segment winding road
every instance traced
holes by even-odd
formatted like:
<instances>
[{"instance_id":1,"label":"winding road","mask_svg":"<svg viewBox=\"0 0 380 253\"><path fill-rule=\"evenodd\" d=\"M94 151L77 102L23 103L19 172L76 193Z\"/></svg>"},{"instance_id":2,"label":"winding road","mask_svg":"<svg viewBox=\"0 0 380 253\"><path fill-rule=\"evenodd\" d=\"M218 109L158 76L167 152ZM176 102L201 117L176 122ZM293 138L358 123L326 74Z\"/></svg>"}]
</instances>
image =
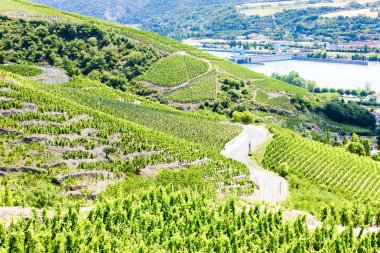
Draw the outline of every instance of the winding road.
<instances>
[{"instance_id":1,"label":"winding road","mask_svg":"<svg viewBox=\"0 0 380 253\"><path fill-rule=\"evenodd\" d=\"M269 137L270 133L265 127L249 125L244 125L242 133L226 144L222 152L223 155L227 157L243 163L249 168L251 180L258 186L251 198L255 201L264 201L275 204L284 200L289 196L289 190L288 185L285 179L272 172L262 169L251 161L248 156L249 149L249 145L251 145L252 152L261 147Z\"/></svg>"}]
</instances>

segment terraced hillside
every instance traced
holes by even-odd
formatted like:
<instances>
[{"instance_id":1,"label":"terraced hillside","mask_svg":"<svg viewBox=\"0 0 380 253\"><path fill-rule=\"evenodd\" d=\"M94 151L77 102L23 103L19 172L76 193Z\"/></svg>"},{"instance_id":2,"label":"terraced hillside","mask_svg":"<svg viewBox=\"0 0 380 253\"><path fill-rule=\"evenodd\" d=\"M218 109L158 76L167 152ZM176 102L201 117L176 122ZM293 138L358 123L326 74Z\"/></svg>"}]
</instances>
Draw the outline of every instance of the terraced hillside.
<instances>
[{"instance_id":1,"label":"terraced hillside","mask_svg":"<svg viewBox=\"0 0 380 253\"><path fill-rule=\"evenodd\" d=\"M258 116L259 120L269 123L274 122L301 132L305 129L304 121L318 126L317 130L322 129L326 124L315 112L316 108L336 96L310 93L305 89L268 77L171 39L148 32L73 14L62 12L22 0L3 0L1 7L2 13L17 12L24 5L23 11L28 15L7 15L16 18L23 18L25 21L3 17L0 27L4 32L0 44L0 55L5 63L12 62L27 64L49 65L64 68L71 77L83 76L123 91L127 91L183 110L201 110L209 114L215 112L231 119L234 112L250 111ZM243 84L239 86L231 86L225 89L224 84L230 79ZM46 13L62 18L56 22L44 17ZM340 126L333 123L331 129L339 130ZM9 32L15 30L23 32L15 33ZM312 106L305 106L304 102Z\"/></svg>"},{"instance_id":2,"label":"terraced hillside","mask_svg":"<svg viewBox=\"0 0 380 253\"><path fill-rule=\"evenodd\" d=\"M368 199L377 202L380 200L380 164L367 157L363 157L350 153L341 147L334 147L304 138L297 134L284 130L282 131L276 130L274 139L269 145L266 150L263 162L265 167L272 170L276 170L282 166L288 167L289 173L308 179L318 184L331 188L333 192L342 194L348 199L352 201L364 200Z\"/></svg>"},{"instance_id":3,"label":"terraced hillside","mask_svg":"<svg viewBox=\"0 0 380 253\"><path fill-rule=\"evenodd\" d=\"M0 60L6 63L0 67L0 252L359 252L375 252L379 247L379 231L363 228L357 234L353 226L374 226L380 222L380 213L371 209L370 204L363 215L356 209L354 219L343 209L338 211L332 206L322 214L324 223L310 224L310 218L286 215L281 208L276 210L251 202L256 186L246 166L219 154L227 141L240 137L241 126L227 122L235 110L249 119L257 102L296 111L291 105L294 96L309 96L317 102L318 98L303 89L277 81L166 38L151 33L58 11L19 0L2 0L0 4L0 11L9 17L1 16ZM48 69L31 67L27 64L63 67L72 78L60 83L38 82L36 75ZM164 104L171 100L192 104L198 102L204 109L194 112L178 110ZM359 179L367 186L379 187L372 179L374 168L355 168L370 177ZM361 205L366 204L359 188L345 189L346 194L357 194ZM273 167L280 155L274 151L266 155L266 161L273 153ZM278 140L277 136L268 148L287 149L275 146ZM366 195L377 199L376 192L367 190ZM296 136L296 140L303 144L308 142ZM336 223L344 226L339 232ZM177 75L173 65L179 68Z\"/></svg>"},{"instance_id":4,"label":"terraced hillside","mask_svg":"<svg viewBox=\"0 0 380 253\"><path fill-rule=\"evenodd\" d=\"M89 106L105 113L137 123L156 130L161 131L176 137L182 138L186 140L202 144L218 151L222 149L225 143L240 132L240 128L229 125L221 124L216 120L225 118L214 115L215 119L206 115L200 114L191 114L187 112L179 111L163 105L155 103L138 96L111 88L98 82L82 78L76 78L71 81L72 82L48 86L36 83L35 85L47 92L67 97L81 104Z\"/></svg>"},{"instance_id":5,"label":"terraced hillside","mask_svg":"<svg viewBox=\"0 0 380 253\"><path fill-rule=\"evenodd\" d=\"M41 207L54 206L71 196L93 198L109 184L113 184L132 174L154 173L158 169L192 167L201 169L203 176L209 177L219 170L218 177L213 176L215 183L225 179L226 185L220 188L221 192L229 192L230 186L235 184L234 177L248 172L244 166L225 159L218 155L222 139L212 147L208 147L210 143L216 142L217 135L211 135L207 128L218 129L225 134L225 140L239 132L239 128L217 122L204 116L193 115L162 106L110 88L99 83L83 79L75 80L71 83L59 85L47 85L1 72L0 105L1 122L0 127L1 148L0 169L3 177L2 182L6 194L0 197L2 205L21 205ZM248 180L243 180L234 189L241 194L253 191L253 184ZM51 195L38 197L38 192L49 192ZM179 130L191 127L192 133Z\"/></svg>"},{"instance_id":6,"label":"terraced hillside","mask_svg":"<svg viewBox=\"0 0 380 253\"><path fill-rule=\"evenodd\" d=\"M3 0L0 12L14 18L25 18L30 22L20 22L3 18L1 25L4 31L0 46L0 52L4 57L4 61L44 64L48 63L53 66L62 67L72 76L81 74L102 82L112 87L133 92L142 95L153 95L161 100L170 100L177 102L217 101L219 89L215 92L216 97L207 92L203 95L203 90L198 87L211 82L209 75L217 73L216 88L227 76L246 81L251 87L261 89L267 92L284 92L292 96L296 94L307 95L306 90L279 81L251 71L237 65L173 40L146 31L136 30L123 26L68 13L64 13L42 6L24 1ZM175 91L184 89L191 89L193 97L184 101L182 93L186 94L186 90L181 92L179 96L167 96ZM45 17L46 13L63 18L55 22ZM21 8L25 15L16 15ZM21 33L10 33L11 30L24 31ZM50 22L33 22L37 19ZM53 36L45 38L48 33ZM32 36L35 40L28 40Z\"/></svg>"}]
</instances>

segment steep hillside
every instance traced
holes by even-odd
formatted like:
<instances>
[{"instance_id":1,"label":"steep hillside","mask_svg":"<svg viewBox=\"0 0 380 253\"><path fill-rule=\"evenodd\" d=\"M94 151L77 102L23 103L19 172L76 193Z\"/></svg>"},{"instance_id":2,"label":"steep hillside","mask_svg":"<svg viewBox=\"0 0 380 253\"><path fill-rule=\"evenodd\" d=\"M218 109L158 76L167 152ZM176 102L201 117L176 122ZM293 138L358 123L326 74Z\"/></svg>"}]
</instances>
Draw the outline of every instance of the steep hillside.
<instances>
[{"instance_id":1,"label":"steep hillside","mask_svg":"<svg viewBox=\"0 0 380 253\"><path fill-rule=\"evenodd\" d=\"M177 41L148 32L73 14L62 12L43 6L21 0L4 0L0 8L1 12L13 17L25 18L25 20L3 17L0 26L2 30L0 44L0 61L13 63L49 65L64 68L70 76L84 76L92 80L101 82L114 88L144 96L151 100L183 110L199 110L199 114L219 114L224 119L232 118L234 113L249 112L254 114L256 122L275 123L310 136L315 132L319 135L329 132L349 133L355 131L365 134L373 134L373 130L355 126L347 126L330 121L320 115L325 102L337 97L337 94L320 94L310 93L305 89L256 73L241 66L183 44ZM12 33L15 29L20 33ZM58 17L53 21L51 17Z\"/></svg>"},{"instance_id":2,"label":"steep hillside","mask_svg":"<svg viewBox=\"0 0 380 253\"><path fill-rule=\"evenodd\" d=\"M243 1L204 0L205 1L193 0L174 1L150 0L137 1L125 0L91 1L91 3L81 0L73 2L66 0L57 0L53 1L39 0L34 1L34 2L48 5L63 10L94 17L110 21L114 21L125 24L133 24L160 34L179 38L184 37L189 33L200 34L214 33L210 27L215 28L215 24L222 23L227 25L232 22L228 27L221 29L236 31L243 30L247 25L247 19L235 10L234 5ZM245 24L240 24L233 19L239 18ZM218 19L224 15L225 20ZM188 31L185 31L185 27L189 27Z\"/></svg>"},{"instance_id":3,"label":"steep hillside","mask_svg":"<svg viewBox=\"0 0 380 253\"><path fill-rule=\"evenodd\" d=\"M220 123L208 118L174 110L159 105L112 89L95 82L81 79L60 85L47 85L1 72L0 103L0 129L1 147L0 170L3 177L1 181L7 191L0 197L2 205L12 206L22 205L40 207L56 206L71 196L93 198L109 184L114 184L133 174L150 174L163 168L179 168L193 165L205 175L220 170L219 179L225 178L227 184L234 184L232 177L248 172L243 166L223 158L217 154L226 141L239 132L239 127ZM224 134L225 137L213 135L209 128ZM245 180L248 185L253 189L253 184ZM225 192L230 187L225 187L220 191ZM242 188L243 192L247 192L248 188ZM220 180L214 176L215 183ZM243 180L237 188L244 185ZM49 192L49 195L40 195Z\"/></svg>"},{"instance_id":4,"label":"steep hillside","mask_svg":"<svg viewBox=\"0 0 380 253\"><path fill-rule=\"evenodd\" d=\"M257 149L241 134L242 125L229 123L229 118L248 123L254 120L253 113L261 114L255 118L273 124L273 114L282 119L302 122L303 117L309 120L319 117L312 109L328 98L311 94L305 90L267 77L164 37L147 32L55 10L23 1L3 0L0 4L1 13L9 15L0 17L0 213L0 252L251 252L376 252L380 245L379 236L380 213L377 209L377 163L322 146L292 133L282 138L279 132L268 146L263 164L276 171L284 167L278 164L283 158L291 167L291 174L298 169L321 172L320 166L299 166L311 153L339 168L331 173L331 189L322 188L323 180L316 180L312 185L330 192L332 196L349 200L349 194L356 194L358 203L354 205L337 201L325 202L312 210L324 223L311 216L300 216L298 211L284 211L280 203L275 207L260 203L254 203L256 190L261 184L244 164L220 155L227 141L229 147L244 145L248 152ZM337 175L348 172L342 195L338 193ZM343 168L333 162L341 156L354 161ZM293 150L306 152L295 161L285 154L298 155ZM188 106L199 110L192 112L172 108ZM353 178L358 171L363 187ZM364 193L371 199L366 201ZM312 145L317 145L317 153Z\"/></svg>"},{"instance_id":5,"label":"steep hillside","mask_svg":"<svg viewBox=\"0 0 380 253\"><path fill-rule=\"evenodd\" d=\"M320 124L309 111L329 99L320 95L310 94L304 89L268 77L178 42L155 34L68 13L64 13L42 6L22 1L4 0L0 10L9 16L27 18L25 22L3 17L0 26L3 32L0 44L0 61L5 62L51 65L64 68L70 76L83 75L93 80L101 82L118 89L149 97L152 101L158 101L186 110L202 109L206 112L215 112L231 118L234 111L261 111L285 116L286 121L276 120L284 125L296 129L301 129L300 123L296 126L288 121L295 118L304 117L316 124ZM316 106L304 110L305 106L299 104L300 100L292 100L297 95L304 97ZM21 33L11 33L16 29ZM264 117L271 117L268 113Z\"/></svg>"},{"instance_id":6,"label":"steep hillside","mask_svg":"<svg viewBox=\"0 0 380 253\"><path fill-rule=\"evenodd\" d=\"M124 24L132 24L151 31L180 40L190 38L204 37L225 38L232 38L238 35L243 36L252 33L259 33L277 40L291 39L296 40L301 34L314 35L322 35L337 40L340 35L353 40L357 40L356 34L360 33L364 36L378 33L379 29L378 25L379 21L375 11L379 7L379 1L362 1L358 3L353 1L312 2L306 1L300 1L296 3L279 1L219 0L184 0L180 1L172 0L150 0L138 1L124 0L90 1L78 0L74 2L67 0L32 0L35 2L45 4L60 9ZM347 13L355 14L351 17L338 18L338 14L343 15ZM366 15L370 10L374 11L370 18Z\"/></svg>"},{"instance_id":7,"label":"steep hillside","mask_svg":"<svg viewBox=\"0 0 380 253\"><path fill-rule=\"evenodd\" d=\"M380 164L369 157L365 157L350 153L343 147L335 147L308 139L289 131L275 129L273 131L275 135L274 139L266 149L263 164L265 168L276 171L289 179L294 189L295 193L293 201L294 208L301 208L318 209L312 204L315 197L320 199L320 208L324 203L333 202L342 197L348 203L368 201L380 205ZM311 193L310 185L318 186L320 191ZM310 190L310 196L304 195Z\"/></svg>"}]
</instances>

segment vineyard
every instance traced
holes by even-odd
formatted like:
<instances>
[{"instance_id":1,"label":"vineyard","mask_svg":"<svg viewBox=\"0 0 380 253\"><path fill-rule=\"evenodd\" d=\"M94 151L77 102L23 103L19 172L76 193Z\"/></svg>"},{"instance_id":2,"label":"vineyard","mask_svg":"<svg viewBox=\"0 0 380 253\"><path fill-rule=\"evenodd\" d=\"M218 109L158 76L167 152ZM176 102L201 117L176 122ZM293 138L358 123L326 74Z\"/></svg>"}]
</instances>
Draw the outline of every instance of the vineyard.
<instances>
[{"instance_id":1,"label":"vineyard","mask_svg":"<svg viewBox=\"0 0 380 253\"><path fill-rule=\"evenodd\" d=\"M204 77L189 85L184 88L175 91L171 93L166 94L164 97L165 99L180 102L194 102L210 100L215 100L217 91L216 88L217 77L216 72L210 76Z\"/></svg>"},{"instance_id":2,"label":"vineyard","mask_svg":"<svg viewBox=\"0 0 380 253\"><path fill-rule=\"evenodd\" d=\"M263 162L264 166L269 169L275 170L284 164L289 167L289 172L297 175L302 178L306 178L325 186L331 187L334 191L343 193L346 198L353 200L360 200L369 199L375 201L380 200L380 165L371 159L352 154L342 148L329 146L321 143L304 138L294 133L275 130L275 140L267 147Z\"/></svg>"},{"instance_id":3,"label":"vineyard","mask_svg":"<svg viewBox=\"0 0 380 253\"><path fill-rule=\"evenodd\" d=\"M338 125L318 115L308 118L308 108L299 111L295 104L306 100L318 104L324 99L301 88L270 78L176 41L149 32L56 10L21 0L1 0L0 7L1 21L0 57L11 65L0 65L0 252L277 252L351 252L377 252L380 247L380 232L376 229L380 224L380 166L376 161L349 153L343 148L334 147L310 140L287 130L274 128L274 141L265 143L263 166L287 177L292 188L291 201L301 195L313 197L312 204L318 207L309 214L284 209L292 206L287 202L274 205L253 202L260 186L244 164L221 155L224 145L242 132L242 125L229 123L229 118L247 114L252 121L273 123L274 114L289 124L313 123L319 119L327 125L322 129L367 130L346 125ZM61 83L47 84L29 77L41 74L40 64L54 66L65 70L71 78ZM181 106L191 104L203 109L193 112L178 110L166 104ZM300 192L306 181L313 190ZM261 113L253 111L259 106L266 107ZM312 195L321 190L324 197ZM276 115L277 110L282 110L282 115ZM332 201L325 204L323 197Z\"/></svg>"},{"instance_id":4,"label":"vineyard","mask_svg":"<svg viewBox=\"0 0 380 253\"><path fill-rule=\"evenodd\" d=\"M113 89L97 82L79 78L70 83L59 85L45 85L19 77L4 74L12 82L2 81L0 87L1 108L0 139L1 146L0 171L2 176L0 185L5 194L0 194L0 204L7 206L17 206L52 207L73 197L92 199L109 185L114 184L123 179L129 174L151 173L166 168L198 168L204 177L212 178L220 194L250 194L255 188L248 178L234 178L249 173L243 165L225 159L218 154L222 143L212 132L216 129L224 133L226 141L241 130L236 127L219 123L204 116L177 111L149 101L145 101L138 105L134 104L136 96ZM57 178L68 178L70 184L54 184ZM127 117L147 126L139 125L126 120ZM48 195L38 195L46 192L52 193ZM23 83L22 87L14 83ZM180 131L188 127L189 131ZM72 180L78 177L81 180ZM96 101L100 102L98 107Z\"/></svg>"},{"instance_id":5,"label":"vineyard","mask_svg":"<svg viewBox=\"0 0 380 253\"><path fill-rule=\"evenodd\" d=\"M155 189L149 189L99 204L88 214L87 218L82 218L77 207L72 207L64 214L58 208L51 217L46 211L41 214L42 218L35 212L29 220L14 222L8 227L0 224L1 242L0 249L9 252L44 252L50 249L55 252L237 252L260 252L265 249L269 252L375 252L379 245L378 234L369 234L357 239L351 227L338 234L334 227L327 223L314 231L310 231L307 227L305 218L300 218L292 222L284 222L282 211L275 212L267 210L263 210L258 206L241 210L238 203L233 200L215 206L213 202L206 196L189 190L174 190L169 187L160 187Z\"/></svg>"},{"instance_id":6,"label":"vineyard","mask_svg":"<svg viewBox=\"0 0 380 253\"><path fill-rule=\"evenodd\" d=\"M43 71L40 69L32 66L24 65L0 65L0 69L5 71L9 72L23 76L29 77L34 76L41 74L42 74Z\"/></svg>"},{"instance_id":7,"label":"vineyard","mask_svg":"<svg viewBox=\"0 0 380 253\"><path fill-rule=\"evenodd\" d=\"M199 115L182 112L160 105L132 95L115 90L97 82L86 79L77 78L69 83L58 85L50 86L35 84L40 88L45 90L50 93L60 94L69 98L80 104L89 106L95 109L122 119L125 119L168 134L177 137L190 141L200 143L217 150L221 150L226 142L234 137L240 132L240 128L219 123L215 120L211 120Z\"/></svg>"},{"instance_id":8,"label":"vineyard","mask_svg":"<svg viewBox=\"0 0 380 253\"><path fill-rule=\"evenodd\" d=\"M183 55L173 55L165 58L159 61L150 68L147 72L142 78L144 80L155 84L160 86L167 87L172 87L177 86L207 72L209 68L208 63L191 56Z\"/></svg>"}]
</instances>

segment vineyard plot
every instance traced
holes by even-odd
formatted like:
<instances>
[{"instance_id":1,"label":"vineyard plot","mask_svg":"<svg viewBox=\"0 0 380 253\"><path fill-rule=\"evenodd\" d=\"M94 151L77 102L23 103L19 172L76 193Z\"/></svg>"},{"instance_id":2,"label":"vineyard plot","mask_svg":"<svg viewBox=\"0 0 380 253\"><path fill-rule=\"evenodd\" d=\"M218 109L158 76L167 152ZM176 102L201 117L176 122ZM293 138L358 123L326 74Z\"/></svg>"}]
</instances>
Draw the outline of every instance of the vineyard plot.
<instances>
[{"instance_id":1,"label":"vineyard plot","mask_svg":"<svg viewBox=\"0 0 380 253\"><path fill-rule=\"evenodd\" d=\"M348 152L344 149L340 147L334 147L304 138L294 133L287 131L276 130L274 139L267 148L264 158L263 163L266 168L274 170L284 164L288 165L291 172L296 174L301 177L305 177L309 179L343 192L350 199L365 199L380 200L380 187L378 183L380 180L380 164L367 157L362 157Z\"/></svg>"},{"instance_id":2,"label":"vineyard plot","mask_svg":"<svg viewBox=\"0 0 380 253\"><path fill-rule=\"evenodd\" d=\"M208 63L192 56L184 55L171 55L159 61L152 66L145 75L141 76L143 80L153 83L159 86L168 87L174 87L186 82L191 79L206 73L210 67Z\"/></svg>"}]
</instances>

